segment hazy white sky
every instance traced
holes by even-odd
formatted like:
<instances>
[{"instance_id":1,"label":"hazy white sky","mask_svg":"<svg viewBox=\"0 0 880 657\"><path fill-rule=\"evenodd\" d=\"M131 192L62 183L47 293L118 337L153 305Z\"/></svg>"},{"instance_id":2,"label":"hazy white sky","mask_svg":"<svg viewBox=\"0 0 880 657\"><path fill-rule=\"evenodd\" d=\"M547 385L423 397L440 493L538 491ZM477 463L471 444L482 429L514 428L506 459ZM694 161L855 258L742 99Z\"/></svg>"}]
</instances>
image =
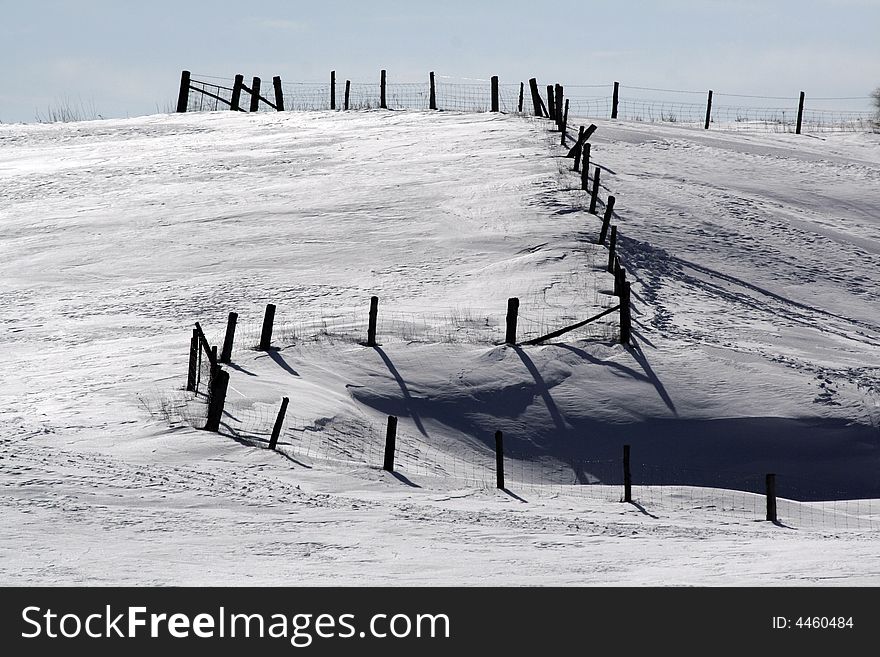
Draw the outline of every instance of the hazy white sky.
<instances>
[{"instance_id":1,"label":"hazy white sky","mask_svg":"<svg viewBox=\"0 0 880 657\"><path fill-rule=\"evenodd\" d=\"M234 73L297 81L325 80L333 68L343 80L372 81L386 67L391 81L421 81L430 69L445 75L479 78L498 74L504 82L517 82L536 76L540 81L570 84L602 84L617 80L629 85L795 97L802 88L811 96L866 96L880 84L880 0L665 0L658 2L615 0L499 1L377 0L373 2L250 0L115 2L107 0L0 0L0 55L6 74L0 97L0 121L33 121L37 113L62 103L82 104L107 117L156 113L172 106L181 69L231 78Z\"/></svg>"}]
</instances>

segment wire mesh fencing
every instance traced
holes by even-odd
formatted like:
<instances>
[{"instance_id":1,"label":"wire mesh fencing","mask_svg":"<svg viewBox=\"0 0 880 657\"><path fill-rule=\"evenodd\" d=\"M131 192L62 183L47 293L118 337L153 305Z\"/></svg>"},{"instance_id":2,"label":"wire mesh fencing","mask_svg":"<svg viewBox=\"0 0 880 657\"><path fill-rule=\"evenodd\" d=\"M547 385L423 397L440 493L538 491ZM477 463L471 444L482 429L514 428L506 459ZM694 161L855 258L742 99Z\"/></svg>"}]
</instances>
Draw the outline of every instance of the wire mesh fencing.
<instances>
[{"instance_id":1,"label":"wire mesh fencing","mask_svg":"<svg viewBox=\"0 0 880 657\"><path fill-rule=\"evenodd\" d=\"M768 511L767 475L721 469L713 470L665 464L632 463L630 475L631 504L649 518L684 522L689 517L721 522L766 522ZM626 474L622 459L598 459L552 453L529 442L505 435L503 453L503 475L505 490L516 496L565 497L608 502L624 502L626 492ZM299 466L351 469L382 469L387 455L387 426L368 416L308 419L285 413L274 451ZM451 438L396 430L392 469L401 478L417 477L421 485L430 485L431 480L446 487L453 486L494 489L498 482L497 460L490 436ZM831 531L880 530L880 500L850 497L848 491L811 486L807 478L776 474L775 514L778 525L792 529ZM269 448L280 404L239 400L225 403L220 433L252 447ZM192 393L181 391L173 394L159 393L143 396L140 401L150 414L167 423L203 428L206 400Z\"/></svg>"},{"instance_id":2,"label":"wire mesh fencing","mask_svg":"<svg viewBox=\"0 0 880 657\"><path fill-rule=\"evenodd\" d=\"M708 91L699 91L618 85L616 98L611 84L566 85L565 92L571 117L598 119L615 117L625 121L703 126L708 119L709 126L729 130L784 132L797 132L800 98L713 92L710 104ZM282 82L284 109L300 111L336 109L372 109L381 107L382 86L379 81L346 81L336 77L335 82ZM844 97L807 97L800 119L801 130L808 132L860 132L880 130L880 119L872 95ZM436 109L469 112L488 112L492 106L491 80L487 79L459 78L439 74L434 81L434 100ZM230 109L235 91L234 81L198 73L190 80L188 111L212 111ZM431 84L426 80L422 82L387 81L385 85L385 106L389 109L426 110L431 107ZM528 86L520 82L498 84L499 110L504 113L531 113L533 104ZM239 109L246 110L249 106L252 81L248 80L240 91ZM257 111L276 111L271 105L260 101ZM264 87L261 92L264 98L274 98Z\"/></svg>"}]
</instances>

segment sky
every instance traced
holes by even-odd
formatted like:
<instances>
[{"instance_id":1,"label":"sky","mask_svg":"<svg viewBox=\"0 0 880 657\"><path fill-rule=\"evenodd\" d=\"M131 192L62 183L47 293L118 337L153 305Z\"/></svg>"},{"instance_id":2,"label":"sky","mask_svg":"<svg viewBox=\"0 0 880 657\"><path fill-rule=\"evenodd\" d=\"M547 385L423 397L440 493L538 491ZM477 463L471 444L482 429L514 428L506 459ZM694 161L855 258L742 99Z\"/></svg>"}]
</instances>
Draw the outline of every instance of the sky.
<instances>
[{"instance_id":1,"label":"sky","mask_svg":"<svg viewBox=\"0 0 880 657\"><path fill-rule=\"evenodd\" d=\"M628 85L796 98L801 89L813 97L866 97L880 85L880 0L665 0L658 2L616 0L499 1L377 0L371 2L251 0L112 2L105 0L0 0L0 57L7 75L0 96L0 122L31 122L63 106L106 118L151 114L172 110L182 70L231 79L236 73L268 79L279 74L285 82L325 81L334 68L340 80L371 81L385 68L391 82L423 81L428 73L483 80L497 74L504 83L538 78L540 83Z\"/></svg>"}]
</instances>

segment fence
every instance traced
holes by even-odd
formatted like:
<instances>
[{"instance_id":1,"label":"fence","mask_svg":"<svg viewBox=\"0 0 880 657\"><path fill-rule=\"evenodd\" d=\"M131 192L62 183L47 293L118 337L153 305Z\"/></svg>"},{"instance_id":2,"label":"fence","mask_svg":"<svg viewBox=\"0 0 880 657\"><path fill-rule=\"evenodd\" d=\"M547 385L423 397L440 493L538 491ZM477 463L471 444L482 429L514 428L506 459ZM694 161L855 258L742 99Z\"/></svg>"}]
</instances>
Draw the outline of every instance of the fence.
<instances>
[{"instance_id":1,"label":"fence","mask_svg":"<svg viewBox=\"0 0 880 657\"><path fill-rule=\"evenodd\" d=\"M755 130L781 132L871 131L877 129L879 119L872 96L844 97L808 97L803 91L798 97L768 96L632 86L613 84L567 86L570 116L587 119L608 118L632 121L722 128L726 130ZM465 80L430 74L425 82L388 82L386 72L382 71L375 82L338 81L334 70L326 82L282 82L280 77L273 78L273 92L260 94L261 80L255 77L246 85L244 76L238 75L232 80L206 75L193 76L185 70L181 77L177 112L228 109L247 111L355 109L387 108L421 110L436 109L472 112L496 111L549 115L546 103L541 111L530 105L525 83L499 83L497 77L487 80Z\"/></svg>"},{"instance_id":2,"label":"fence","mask_svg":"<svg viewBox=\"0 0 880 657\"><path fill-rule=\"evenodd\" d=\"M443 483L489 489L501 486L513 495L559 496L607 502L630 502L647 517L675 520L696 516L721 522L767 521L771 503L776 524L795 529L880 531L880 499L845 499L848 493L841 489L836 500L823 499L809 480L783 473L774 473L772 491L768 489L768 475L644 463L630 457L628 468L625 459L590 459L543 454L534 445L505 434L500 465L490 435L469 444L456 443L457 454L449 452L449 445L396 429L395 433L392 470L405 482L409 477L442 479ZM299 465L319 463L324 467L384 469L387 464L388 427L366 417L315 424L289 413L284 414L273 451ZM250 447L269 449L280 406L263 403L237 402L227 403L220 431ZM208 405L205 400L181 394L173 398L167 394L161 403L154 398L149 412L168 421L189 424L205 420Z\"/></svg>"},{"instance_id":3,"label":"fence","mask_svg":"<svg viewBox=\"0 0 880 657\"><path fill-rule=\"evenodd\" d=\"M270 350L273 339L288 344L314 340L338 340L376 346L378 341L439 342L482 344L538 344L565 334L629 343L631 331L630 286L616 249L615 196L599 199L601 167L592 168L590 138L596 126L580 127L577 137L569 134L567 123L573 105L560 85L547 87L546 103L532 78L527 99L522 84L517 88L517 112L527 103L554 122L563 146L570 137L574 143L568 153L589 203L588 214L603 214L597 242L609 249L595 252L589 269L604 269L615 276L613 293L597 288L595 276L574 272L568 284L580 290L582 300L599 313L587 318L548 307L547 298L509 298L506 309L451 308L431 313L382 307L375 296L369 308L298 312L268 306L261 321L230 314L219 356L197 324L191 340L187 393L154 396L147 404L149 412L166 420L222 432L247 445L268 448L296 462L308 460L392 470L403 475L438 477L468 485L577 496L598 500L631 502L649 516L699 513L745 520L770 520L792 527L832 529L880 529L880 500L817 501L820 496L807 483L790 476L692 469L631 462L628 446L623 461L590 459L546 453L526 442L496 434L496 443L472 437L470 441L445 444L398 431L396 417L383 427L367 416L316 424L288 412L288 398L280 406L251 400L225 402L228 375L221 367L246 350ZM319 106L321 96L329 96L328 105L336 105L335 85L291 93L276 78L277 108L302 101L302 108ZM379 103L423 103L423 92L413 86L397 90L385 84ZM495 79L486 96L475 93L468 97L474 108L487 99L494 112L511 102ZM212 87L230 93L228 105L235 108L236 87L259 99L259 82L245 86L240 78L233 87ZM348 82L343 102L346 107L372 102ZM443 84L429 88L428 106L440 106ZM189 80L186 93L205 82ZM211 92L222 105L222 94ZM619 96L613 106L619 114Z\"/></svg>"}]
</instances>

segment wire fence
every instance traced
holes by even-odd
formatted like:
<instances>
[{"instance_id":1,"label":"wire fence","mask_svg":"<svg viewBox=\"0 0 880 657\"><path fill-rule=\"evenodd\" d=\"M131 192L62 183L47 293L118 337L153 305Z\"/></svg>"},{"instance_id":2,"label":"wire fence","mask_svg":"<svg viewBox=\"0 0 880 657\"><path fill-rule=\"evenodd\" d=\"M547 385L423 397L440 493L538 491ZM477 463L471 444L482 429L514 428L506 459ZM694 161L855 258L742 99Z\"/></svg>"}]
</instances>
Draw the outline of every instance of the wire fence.
<instances>
[{"instance_id":1,"label":"wire fence","mask_svg":"<svg viewBox=\"0 0 880 657\"><path fill-rule=\"evenodd\" d=\"M616 108L618 120L703 126L709 109L708 92L619 85ZM796 132L799 98L713 92L709 123L711 127L747 131ZM807 97L802 117L802 130L808 132L859 132L877 130L880 120L873 95L846 97ZM435 79L435 96L437 109L467 112L485 112L491 110L491 89L489 80L462 79L439 75ZM571 117L595 119L610 118L615 108L613 84L571 85L565 87ZM232 102L233 82L216 76L196 75L190 81L188 111L212 111L229 109ZM282 82L285 109L302 111L331 109L331 82ZM430 106L430 82L404 82L388 81L386 85L386 106L391 109L427 110ZM499 83L499 111L506 113L530 113L532 105L528 85L520 83ZM380 107L380 82L349 82L348 109L370 109ZM346 81L336 80L333 87L336 109L344 108ZM240 107L246 110L249 105L249 95L245 89ZM262 102L258 106L258 111L275 111L273 107ZM274 97L263 88L261 94L269 100Z\"/></svg>"},{"instance_id":2,"label":"wire fence","mask_svg":"<svg viewBox=\"0 0 880 657\"><path fill-rule=\"evenodd\" d=\"M767 501L764 475L633 462L631 466L631 503L648 518L673 520L694 516L726 523L766 521ZM625 477L622 459L589 459L548 453L531 443L505 435L503 461L505 488L512 495L562 496L608 502L623 502L625 489ZM309 420L287 413L274 451L294 464L307 467L382 469L385 457L387 427L368 417ZM454 439L397 431L393 470L404 481L417 477L420 485L430 485L432 479L443 485L493 489L496 485L496 456L487 436L484 442L471 437ZM833 500L824 486L821 491L802 477L777 474L777 524L794 529L825 530L880 530L880 499L847 499L844 489ZM278 413L278 405L262 402L226 402L220 433L252 447L267 449ZM206 401L202 395L182 392L176 394L158 393L142 399L144 406L154 416L166 422L201 428L205 417Z\"/></svg>"},{"instance_id":3,"label":"wire fence","mask_svg":"<svg viewBox=\"0 0 880 657\"><path fill-rule=\"evenodd\" d=\"M765 520L767 505L764 475L637 463L632 465L632 500L642 513L656 518L695 514L739 521ZM512 494L564 495L616 502L624 500L625 482L622 462L553 453L508 435L503 456L505 483ZM289 412L280 427L275 452L299 464L320 463L327 466L381 468L385 458L386 427L365 413L361 417L305 418ZM397 474L490 489L496 484L496 457L489 437L420 435L398 430L394 461ZM506 318L503 308L458 307L411 310L381 305L376 328L378 342L496 344L505 342ZM606 252L596 249L584 267L572 271L567 279L521 298L517 341L526 342L618 304L619 299L603 288L596 273L607 265ZM777 515L780 523L789 527L829 530L880 529L880 500L849 499L847 490L830 495L827 487L783 473L778 475ZM366 343L369 318L366 308L282 309L275 315L273 342L284 346L311 341ZM617 115L624 120L700 124L705 120L706 106L684 95L698 93L621 87ZM171 394L156 393L142 400L149 413L169 423L204 428L212 366L199 350L195 390ZM277 403L245 399L224 403L219 431L245 444L268 448L278 414ZM760 107L761 97L737 97L744 102L713 105L713 121L748 128L793 130L796 111L790 116L786 107ZM486 112L492 104L489 82L458 82L441 76L436 80L436 99L439 109ZM569 87L570 115L590 117L609 117L613 101L608 85ZM330 83L283 83L286 109L306 110L330 109ZM190 106L206 112L229 107L234 89L223 84L194 80L190 84ZM429 85L390 83L385 87L388 108L427 109L430 103ZM865 129L868 114L813 110L804 115L804 125L813 129ZM262 317L239 317L232 359L258 347L262 332ZM614 341L621 337L618 314L611 314L572 333L570 337ZM379 107L379 84L350 83L348 106L353 109ZM499 109L510 112L519 109L521 85L499 85ZM632 92L680 94L680 100L637 98ZM344 81L335 86L336 108L344 106ZM220 344L222 336L216 331L210 344Z\"/></svg>"},{"instance_id":4,"label":"wire fence","mask_svg":"<svg viewBox=\"0 0 880 657\"><path fill-rule=\"evenodd\" d=\"M708 92L666 89L619 85L617 119L639 122L677 124L703 127L708 113L710 126L730 130L751 130L781 132L796 132L799 98L737 94L713 93L711 107L708 103ZM868 95L860 97L823 98L807 98L802 118L802 130L809 132L859 132L876 130L878 123L877 110L871 108L874 99ZM571 116L589 118L608 118L612 114L614 103L612 85L574 85L567 87Z\"/></svg>"}]
</instances>

